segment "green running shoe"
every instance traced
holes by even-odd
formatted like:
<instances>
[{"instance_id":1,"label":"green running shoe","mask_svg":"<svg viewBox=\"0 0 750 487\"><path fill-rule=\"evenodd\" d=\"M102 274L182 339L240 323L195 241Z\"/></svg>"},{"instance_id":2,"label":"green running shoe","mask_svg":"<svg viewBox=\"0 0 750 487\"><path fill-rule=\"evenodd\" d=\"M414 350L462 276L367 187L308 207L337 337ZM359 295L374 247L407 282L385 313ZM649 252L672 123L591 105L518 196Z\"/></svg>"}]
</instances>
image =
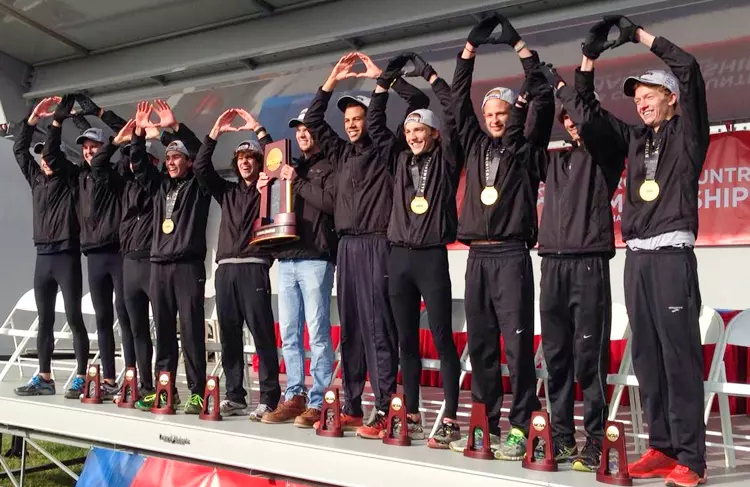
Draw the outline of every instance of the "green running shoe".
<instances>
[{"instance_id":1,"label":"green running shoe","mask_svg":"<svg viewBox=\"0 0 750 487\"><path fill-rule=\"evenodd\" d=\"M202 396L198 394L192 394L189 398L184 408L184 413L197 415L201 413L203 409L203 404L204 404Z\"/></svg>"},{"instance_id":2,"label":"green running shoe","mask_svg":"<svg viewBox=\"0 0 750 487\"><path fill-rule=\"evenodd\" d=\"M141 411L150 412L154 405L156 400L156 393L150 393L145 396L135 403L135 407ZM178 393L173 395L173 407L179 406L181 403ZM162 396L161 399L163 405L166 401L166 392L162 392Z\"/></svg>"},{"instance_id":3,"label":"green running shoe","mask_svg":"<svg viewBox=\"0 0 750 487\"><path fill-rule=\"evenodd\" d=\"M523 459L526 453L527 437L520 429L514 427L509 431L504 444L499 450L495 451L495 458L500 460L519 461Z\"/></svg>"}]
</instances>

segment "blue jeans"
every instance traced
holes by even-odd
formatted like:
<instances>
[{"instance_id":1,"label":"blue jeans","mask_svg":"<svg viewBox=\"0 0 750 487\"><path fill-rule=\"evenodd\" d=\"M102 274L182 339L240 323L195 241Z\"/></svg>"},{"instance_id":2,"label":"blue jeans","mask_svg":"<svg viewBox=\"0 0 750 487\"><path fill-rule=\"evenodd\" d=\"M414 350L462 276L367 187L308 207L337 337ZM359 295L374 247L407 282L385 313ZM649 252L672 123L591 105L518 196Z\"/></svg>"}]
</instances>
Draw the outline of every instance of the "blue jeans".
<instances>
[{"instance_id":1,"label":"blue jeans","mask_svg":"<svg viewBox=\"0 0 750 487\"><path fill-rule=\"evenodd\" d=\"M305 374L304 324L308 327L311 356L310 372L313 378L313 386L309 394L309 402L308 407L321 409L323 392L329 385L332 379L334 355L331 338L330 303L334 274L334 267L332 263L321 260L285 260L279 262L278 297L279 322L282 341L282 349L287 377L286 400L290 400L293 396L306 393Z\"/></svg>"}]
</instances>

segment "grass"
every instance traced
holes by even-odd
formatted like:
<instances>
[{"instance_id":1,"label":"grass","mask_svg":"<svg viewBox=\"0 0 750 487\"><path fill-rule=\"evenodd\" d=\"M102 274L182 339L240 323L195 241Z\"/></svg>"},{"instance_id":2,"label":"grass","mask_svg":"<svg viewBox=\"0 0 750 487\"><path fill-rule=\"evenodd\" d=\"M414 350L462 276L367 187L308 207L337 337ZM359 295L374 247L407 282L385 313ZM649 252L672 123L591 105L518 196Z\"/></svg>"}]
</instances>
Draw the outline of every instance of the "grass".
<instances>
[{"instance_id":1,"label":"grass","mask_svg":"<svg viewBox=\"0 0 750 487\"><path fill-rule=\"evenodd\" d=\"M32 487L46 487L75 486L75 481L59 468L25 475L25 485ZM88 450L61 444L39 441L38 444L57 459L62 461L86 456ZM27 445L28 454L26 463L27 467L39 466L50 463L48 459L32 447ZM4 454L10 448L11 437L3 434L0 454ZM20 468L20 458L3 458L12 470ZM0 487L12 487L11 483L5 475L0 480ZM79 476L83 468L83 464L68 467Z\"/></svg>"}]
</instances>

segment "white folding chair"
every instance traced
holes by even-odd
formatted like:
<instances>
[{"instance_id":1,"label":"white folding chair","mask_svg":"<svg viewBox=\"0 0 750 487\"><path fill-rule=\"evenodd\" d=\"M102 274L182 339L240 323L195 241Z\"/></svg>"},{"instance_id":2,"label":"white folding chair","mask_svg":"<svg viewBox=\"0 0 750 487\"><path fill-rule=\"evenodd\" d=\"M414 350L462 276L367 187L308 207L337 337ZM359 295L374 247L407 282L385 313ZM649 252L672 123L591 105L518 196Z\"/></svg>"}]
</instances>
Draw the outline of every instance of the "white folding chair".
<instances>
[{"instance_id":1,"label":"white folding chair","mask_svg":"<svg viewBox=\"0 0 750 487\"><path fill-rule=\"evenodd\" d=\"M707 380L704 384L705 401L704 418L707 423L710 414L714 398L718 396L721 426L721 432L707 431L707 435L714 436L721 436L723 443L718 445L712 442L705 442L710 446L722 446L725 453L725 463L727 467L736 468L735 450L750 452L750 447L734 445L734 439L750 440L750 435L734 435L732 431L731 417L728 396L750 398L750 384L728 382L724 358L727 346L734 346L750 348L750 310L745 310L733 318L719 338L715 351Z\"/></svg>"},{"instance_id":2,"label":"white folding chair","mask_svg":"<svg viewBox=\"0 0 750 487\"><path fill-rule=\"evenodd\" d=\"M0 328L0 335L12 336L14 344L14 351L10 358L5 362L5 365L0 373L0 381L3 380L13 365L17 366L19 373L19 378L24 379L23 369L24 365L20 359L26 348L30 340L36 336L39 323L39 319L35 299L34 289L31 289L23 294L11 310ZM33 321L27 330L18 329L15 323L15 316L17 312L28 312L36 314Z\"/></svg>"}]
</instances>

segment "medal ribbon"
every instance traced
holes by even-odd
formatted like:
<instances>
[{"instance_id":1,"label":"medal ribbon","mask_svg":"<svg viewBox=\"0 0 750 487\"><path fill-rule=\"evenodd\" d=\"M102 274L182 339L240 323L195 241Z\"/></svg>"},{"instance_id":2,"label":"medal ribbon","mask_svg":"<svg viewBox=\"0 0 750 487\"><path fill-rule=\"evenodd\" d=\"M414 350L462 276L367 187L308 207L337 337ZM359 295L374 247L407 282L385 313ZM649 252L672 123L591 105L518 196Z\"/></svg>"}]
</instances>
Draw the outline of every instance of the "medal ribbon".
<instances>
[{"instance_id":1,"label":"medal ribbon","mask_svg":"<svg viewBox=\"0 0 750 487\"><path fill-rule=\"evenodd\" d=\"M644 163L646 170L645 181L654 181L658 163L660 152L660 140L658 139L654 140L653 136L650 132L647 137L645 149Z\"/></svg>"},{"instance_id":2,"label":"medal ribbon","mask_svg":"<svg viewBox=\"0 0 750 487\"><path fill-rule=\"evenodd\" d=\"M166 203L165 220L171 219L174 209L176 202L177 197L180 190L186 183L186 181L182 181L176 184L178 185L173 190L169 191L166 197Z\"/></svg>"},{"instance_id":3,"label":"medal ribbon","mask_svg":"<svg viewBox=\"0 0 750 487\"><path fill-rule=\"evenodd\" d=\"M500 148L499 153L491 145L486 151L484 164L485 174L485 186L487 187L494 186L497 179L498 171L500 166L501 156L504 152L506 148ZM505 176L503 175L503 181Z\"/></svg>"},{"instance_id":4,"label":"medal ribbon","mask_svg":"<svg viewBox=\"0 0 750 487\"><path fill-rule=\"evenodd\" d=\"M415 197L424 197L428 172L432 157L430 155L425 161L420 175L417 160L416 162L417 157L413 155L410 167L410 169L413 185L416 190L416 194Z\"/></svg>"}]
</instances>

